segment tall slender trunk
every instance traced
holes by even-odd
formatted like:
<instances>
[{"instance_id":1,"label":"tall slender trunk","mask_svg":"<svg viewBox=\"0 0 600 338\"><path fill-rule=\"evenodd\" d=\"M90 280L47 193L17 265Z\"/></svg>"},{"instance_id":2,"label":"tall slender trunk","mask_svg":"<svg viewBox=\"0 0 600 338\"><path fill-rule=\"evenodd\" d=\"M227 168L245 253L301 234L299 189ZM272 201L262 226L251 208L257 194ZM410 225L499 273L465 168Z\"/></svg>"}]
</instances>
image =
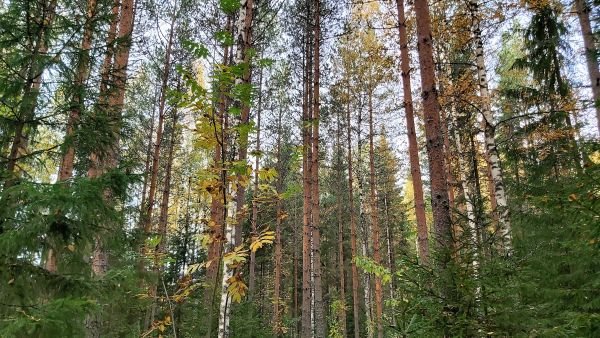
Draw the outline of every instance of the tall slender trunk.
<instances>
[{"instance_id":1,"label":"tall slender trunk","mask_svg":"<svg viewBox=\"0 0 600 338\"><path fill-rule=\"evenodd\" d=\"M496 212L499 220L498 231L502 237L503 248L510 253L512 245L511 225L509 217L509 211L507 199L504 186L503 174L498 151L495 138L495 126L493 116L491 109L491 100L488 87L487 73L484 60L484 54L479 15L479 5L477 0L471 0L469 4L470 14L473 21L472 27L475 47L477 71L482 108L481 110L483 117L482 121L487 155L491 169L491 174L494 184L494 191L489 193L495 195L497 206Z\"/></svg>"},{"instance_id":2,"label":"tall slender trunk","mask_svg":"<svg viewBox=\"0 0 600 338\"><path fill-rule=\"evenodd\" d=\"M363 145L363 141L361 136L362 124L362 110L359 110L357 130L359 131L357 136L358 140L357 172L359 201L359 216L362 233L361 244L362 250L362 254L365 258L369 256L369 228L367 224L367 219L365 213L366 206L365 197L365 179L363 169L362 151ZM367 327L367 337L373 337L372 317L373 318L371 299L372 294L371 287L371 281L370 274L366 273L363 273L365 312Z\"/></svg>"},{"instance_id":3,"label":"tall slender trunk","mask_svg":"<svg viewBox=\"0 0 600 338\"><path fill-rule=\"evenodd\" d=\"M63 154L58 174L58 181L65 181L72 177L75 157L75 150L72 139L80 117L81 109L83 108L84 100L85 82L89 76L90 68L90 57L89 55L92 44L92 37L97 4L96 0L89 0L87 4L86 19L82 36L81 48L78 55L76 72L73 85L73 91L71 99L71 107L65 134L65 139L66 148ZM49 248L45 268L50 272L57 272L57 253L56 248Z\"/></svg>"},{"instance_id":4,"label":"tall slender trunk","mask_svg":"<svg viewBox=\"0 0 600 338\"><path fill-rule=\"evenodd\" d=\"M584 0L575 0L575 4L583 38L586 59L588 71L596 115L598 132L600 133L600 71L596 55L597 52L596 43L590 21L591 6Z\"/></svg>"},{"instance_id":5,"label":"tall slender trunk","mask_svg":"<svg viewBox=\"0 0 600 338\"><path fill-rule=\"evenodd\" d=\"M369 167L370 173L369 177L370 195L370 214L372 234L373 250L374 263L381 264L380 241L379 217L377 201L377 192L375 176L374 134L374 123L372 98L373 94L373 88L369 88L368 98L369 120ZM382 293L382 282L381 277L375 275L375 298L376 312L377 336L381 338L383 337L383 327L382 318L383 314Z\"/></svg>"},{"instance_id":6,"label":"tall slender trunk","mask_svg":"<svg viewBox=\"0 0 600 338\"><path fill-rule=\"evenodd\" d=\"M306 29L304 67L303 121L302 124L303 152L303 214L302 267L302 300L301 309L302 313L301 324L301 337L306 338L313 337L311 316L312 312L311 295L311 234L311 210L312 206L311 201L311 155L312 151L311 144L311 129L312 110L310 105L312 96L311 91L311 71L312 63L310 21L310 15L307 15ZM310 4L307 0L307 13L310 13Z\"/></svg>"},{"instance_id":7,"label":"tall slender trunk","mask_svg":"<svg viewBox=\"0 0 600 338\"><path fill-rule=\"evenodd\" d=\"M141 194L140 215L138 227L143 229L143 226L147 195L148 185L149 181L149 177L148 173L150 169L151 159L153 155L152 149L155 123L156 107L156 98L158 90L157 89L154 97L153 102L152 113L150 123L150 129L148 134L148 138L146 151L146 155L144 169L144 178L142 190Z\"/></svg>"},{"instance_id":8,"label":"tall slender trunk","mask_svg":"<svg viewBox=\"0 0 600 338\"><path fill-rule=\"evenodd\" d=\"M252 202L252 216L251 221L252 233L251 237L254 238L257 236L258 220L258 204L257 197L259 185L259 176L258 174L260 166L260 157L258 154L255 158L254 183L253 190L255 195ZM262 90L263 72L261 67L259 78L259 91L257 115L257 124L256 131L257 129L256 149L257 153L260 153L260 139L261 123L262 101ZM255 289L255 275L256 253L251 250L249 266L249 293L252 297Z\"/></svg>"},{"instance_id":9,"label":"tall slender trunk","mask_svg":"<svg viewBox=\"0 0 600 338\"><path fill-rule=\"evenodd\" d=\"M32 28L39 30L33 46L33 50L27 66L19 72L25 77L25 83L23 87L22 96L18 109L13 141L11 145L7 161L6 170L9 176L5 183L5 187L12 185L15 177L12 177L16 172L19 159L26 155L26 151L29 141L29 134L25 127L34 120L42 79L42 75L46 67L42 59L48 51L49 37L49 33L54 21L56 13L57 0L51 0L42 11L40 21L42 24L38 27ZM32 15L28 11L25 15Z\"/></svg>"},{"instance_id":10,"label":"tall slender trunk","mask_svg":"<svg viewBox=\"0 0 600 338\"><path fill-rule=\"evenodd\" d=\"M429 259L429 249L428 230L426 221L425 206L422 179L419 159L418 148L414 118L414 110L412 96L412 89L410 75L410 60L408 46L408 40L405 13L404 4L404 0L396 0L398 14L399 16L399 34L401 53L401 72L403 84L403 93L406 122L407 122L407 133L409 144L409 155L411 175L413 182L414 203L417 226L418 242L420 262L427 266Z\"/></svg>"},{"instance_id":11,"label":"tall slender trunk","mask_svg":"<svg viewBox=\"0 0 600 338\"><path fill-rule=\"evenodd\" d=\"M229 335L229 329L230 317L229 315L231 307L231 298L228 292L229 281L233 276L233 269L228 267L223 261L223 273L221 284L221 297L219 311L218 338L227 338ZM234 248L234 235L236 224L229 223L224 226L226 244L225 246L226 252L231 252ZM226 207L227 213L226 219L235 222L236 218L236 212L237 208L235 199L231 199Z\"/></svg>"},{"instance_id":12,"label":"tall slender trunk","mask_svg":"<svg viewBox=\"0 0 600 338\"><path fill-rule=\"evenodd\" d=\"M251 67L249 50L252 46L253 1L254 0L240 0L241 4L237 26L238 40L238 47L236 59L236 65L243 63L246 65L245 71L241 78L236 79L236 83L247 84L251 84L252 67ZM234 238L236 246L242 244L242 228L243 222L247 215L247 209L245 201L246 192L246 188L243 184L239 183L237 185L236 203L237 207L236 214L237 220ZM248 132L246 128L241 128L239 132L238 159L240 161L246 162L247 158L248 142ZM240 102L241 106L241 118L240 125L243 126L249 124L250 105L244 102Z\"/></svg>"},{"instance_id":13,"label":"tall slender trunk","mask_svg":"<svg viewBox=\"0 0 600 338\"><path fill-rule=\"evenodd\" d=\"M109 109L108 113L112 124L111 131L113 134L112 144L108 145L106 150L102 148L102 156L95 152L91 154L91 163L88 172L88 177L93 178L98 177L107 171L117 166L118 162L118 148L120 137L120 132L121 114L125 96L125 87L127 75L127 68L131 43L131 35L133 31L134 19L134 0L123 0L121 5L120 18L118 22L119 32L118 31L119 42L114 51L109 47L110 53L114 52L114 60L107 65L107 74L113 74L112 82L115 89L108 93L101 92L100 95L108 97ZM106 271L107 264L100 261L106 259L102 249L101 240L97 238L92 266L95 267L94 271L96 275L103 275ZM107 198L110 198L110 193L107 193ZM109 33L109 40L111 39L110 32ZM96 259L101 260L97 263Z\"/></svg>"},{"instance_id":14,"label":"tall slender trunk","mask_svg":"<svg viewBox=\"0 0 600 338\"><path fill-rule=\"evenodd\" d=\"M320 0L315 0L314 23L314 53L313 100L313 111L312 126L313 130L312 139L312 162L311 166L312 186L312 226L313 232L312 236L313 246L314 278L314 296L315 308L314 312L315 320L315 333L317 337L326 337L326 329L324 305L322 292L322 279L320 249L320 214L319 191L319 136L320 114L320 13L320 9L321 5Z\"/></svg>"},{"instance_id":15,"label":"tall slender trunk","mask_svg":"<svg viewBox=\"0 0 600 338\"><path fill-rule=\"evenodd\" d=\"M353 186L354 182L353 173L352 140L352 124L350 106L350 87L348 82L347 87L348 100L346 108L347 120L347 141L348 181L348 205L350 217L350 231L351 241L350 239L352 260L351 259L352 281L353 307L354 331L354 338L360 338L360 302L358 288L359 290L359 275L355 260L358 256L357 247L357 233L356 218L354 206L354 199Z\"/></svg>"},{"instance_id":16,"label":"tall slender trunk","mask_svg":"<svg viewBox=\"0 0 600 338\"><path fill-rule=\"evenodd\" d=\"M216 291L220 266L216 262L221 255L222 249L222 239L220 235L223 231L224 213L224 202L222 197L222 193L225 189L224 170L224 144L225 146L224 128L222 127L219 135L215 126L215 137L217 140L214 152L214 167L215 173L220 177L218 192L211 197L210 220L208 231L212 239L208 249L208 261L211 263L206 272L206 280L212 292L205 292L205 302L209 311L209 318L212 323L212 314ZM222 87L219 90L218 112L216 118L219 121L213 121L215 125L224 125L227 106L226 96L225 94L226 88ZM230 62L229 51L229 45L225 44L223 48L223 66L227 66ZM231 16L228 16L225 29L228 33L231 29ZM210 338L210 329L213 325L209 325L208 336Z\"/></svg>"},{"instance_id":17,"label":"tall slender trunk","mask_svg":"<svg viewBox=\"0 0 600 338\"><path fill-rule=\"evenodd\" d=\"M457 151L457 156L459 160L458 177L463 191L466 208L467 223L471 234L471 236L475 236L477 229L475 210L473 200L473 192L464 173L468 171L469 165L466 160L463 145L466 140L463 140L460 134L455 110L453 105L451 108L451 117L453 125L455 144ZM472 261L474 268L477 274L479 264L476 253ZM477 244L475 237L471 237L472 242Z\"/></svg>"},{"instance_id":18,"label":"tall slender trunk","mask_svg":"<svg viewBox=\"0 0 600 338\"><path fill-rule=\"evenodd\" d=\"M156 134L156 140L154 144L154 149L152 159L151 175L149 185L149 190L145 214L144 215L144 233L149 234L152 230L152 220L155 201L155 197L157 186L161 147L164 129L165 107L166 103L168 82L170 74L172 49L175 26L176 16L174 15L171 21L162 72L158 117L158 122Z\"/></svg>"},{"instance_id":19,"label":"tall slender trunk","mask_svg":"<svg viewBox=\"0 0 600 338\"><path fill-rule=\"evenodd\" d=\"M343 201L341 193L342 189L339 189L337 197L337 205L338 231L338 268L339 288L340 298L342 306L339 315L340 329L343 337L347 337L346 320L346 305L345 282L344 235L344 225L342 213L342 209ZM336 115L337 121L336 136L337 156L337 164L338 182L340 186L343 181L342 156L341 133L341 112Z\"/></svg>"},{"instance_id":20,"label":"tall slender trunk","mask_svg":"<svg viewBox=\"0 0 600 338\"><path fill-rule=\"evenodd\" d=\"M176 139L177 111L174 111L171 131L164 179L157 233L160 237L160 241L154 255L154 262L153 271L161 281L162 268L161 267L161 261L164 257L166 253L167 235L167 230L169 211L169 203L171 187L172 168L173 164L175 143ZM158 286L158 283L153 283L150 288L150 296L156 298ZM150 319L148 324L154 321L156 306L155 301L150 308Z\"/></svg>"},{"instance_id":21,"label":"tall slender trunk","mask_svg":"<svg viewBox=\"0 0 600 338\"><path fill-rule=\"evenodd\" d=\"M436 85L432 40L431 23L428 0L415 0L414 7L416 17L418 50L420 65L421 86L424 112L425 129L431 188L431 199L434 222L435 242L439 257L438 261L441 277L439 284L442 295L446 300L446 304L451 303L454 289L451 272L447 267L451 260L452 236L452 228L450 211L448 199L448 187L442 130L440 124L440 107Z\"/></svg>"},{"instance_id":22,"label":"tall slender trunk","mask_svg":"<svg viewBox=\"0 0 600 338\"><path fill-rule=\"evenodd\" d=\"M278 196L276 204L276 217L275 240L275 259L274 284L273 307L273 326L275 335L279 336L282 332L281 322L280 318L281 312L280 308L281 302L280 298L281 282L282 254L281 227L283 218L282 199ZM278 175L276 191L279 196L282 192L283 186L283 169L281 161L281 145L282 123L282 112L280 107L277 123L277 132L276 155Z\"/></svg>"},{"instance_id":23,"label":"tall slender trunk","mask_svg":"<svg viewBox=\"0 0 600 338\"><path fill-rule=\"evenodd\" d=\"M126 88L127 73L134 21L134 0L123 0L120 10L121 14L118 23L118 42L114 50L114 61L105 64L106 74L113 74L112 82L114 89L107 93L101 91L100 100L105 96L108 100L107 113L110 118L111 124L110 128L113 135L111 142L105 149L101 149L103 155L93 152L90 156L90 166L88 170L88 177L95 178L100 176L109 170L117 167L118 162L121 120ZM106 275L108 265L107 256L103 246L101 234L97 234L95 242L92 263L92 269L97 278ZM86 319L87 337L100 337L101 327L101 322L98 316ZM112 199L111 192L106 190L105 195L106 200ZM110 41L108 53L112 53L113 49L111 47L112 41ZM114 39L109 32L109 40Z\"/></svg>"},{"instance_id":24,"label":"tall slender trunk","mask_svg":"<svg viewBox=\"0 0 600 338\"><path fill-rule=\"evenodd\" d=\"M391 274L391 278L389 284L389 292L390 300L395 300L395 286L394 282L395 268L395 264L393 244L393 236L390 225L389 206L388 196L386 192L386 196L384 196L384 209L386 220L386 234L387 250L388 268ZM397 327L396 316L392 315L392 327Z\"/></svg>"}]
</instances>

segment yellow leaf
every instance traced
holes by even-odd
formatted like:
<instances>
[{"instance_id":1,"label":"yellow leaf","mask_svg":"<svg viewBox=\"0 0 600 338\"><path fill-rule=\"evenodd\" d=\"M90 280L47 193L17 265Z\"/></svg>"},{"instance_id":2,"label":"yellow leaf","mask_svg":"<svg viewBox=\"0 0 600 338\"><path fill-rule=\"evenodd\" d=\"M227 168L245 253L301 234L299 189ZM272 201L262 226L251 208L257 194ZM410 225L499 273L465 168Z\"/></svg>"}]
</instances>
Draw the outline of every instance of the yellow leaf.
<instances>
[{"instance_id":1,"label":"yellow leaf","mask_svg":"<svg viewBox=\"0 0 600 338\"><path fill-rule=\"evenodd\" d=\"M572 194L570 195L569 196L569 200L572 201L576 201L578 199L577 196L578 195Z\"/></svg>"},{"instance_id":2,"label":"yellow leaf","mask_svg":"<svg viewBox=\"0 0 600 338\"><path fill-rule=\"evenodd\" d=\"M75 250L75 246L73 244L69 244L67 247L69 251L74 252Z\"/></svg>"}]
</instances>

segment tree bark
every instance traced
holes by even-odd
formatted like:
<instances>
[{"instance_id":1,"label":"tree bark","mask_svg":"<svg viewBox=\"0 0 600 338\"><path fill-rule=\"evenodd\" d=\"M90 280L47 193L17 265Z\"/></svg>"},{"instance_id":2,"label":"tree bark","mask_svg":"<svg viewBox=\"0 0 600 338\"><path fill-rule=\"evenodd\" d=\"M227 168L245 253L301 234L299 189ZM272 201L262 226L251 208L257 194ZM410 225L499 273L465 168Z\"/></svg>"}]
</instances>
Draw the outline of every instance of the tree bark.
<instances>
[{"instance_id":1,"label":"tree bark","mask_svg":"<svg viewBox=\"0 0 600 338\"><path fill-rule=\"evenodd\" d=\"M238 38L238 48L235 65L245 64L245 71L241 78L236 79L236 84L242 84L246 85L251 83L252 68L250 62L250 55L248 52L252 45L253 2L253 0L239 0L241 4L237 26ZM244 185L238 182L237 187L236 201L237 209L236 214L237 222L234 237L236 246L242 244L242 229L243 221L247 215L247 208L245 203L246 189ZM248 138L248 129L242 128L239 133L239 137L238 160L244 162L247 160ZM241 117L240 126L248 125L249 121L250 105L244 102L240 102L241 106Z\"/></svg>"},{"instance_id":2,"label":"tree bark","mask_svg":"<svg viewBox=\"0 0 600 338\"><path fill-rule=\"evenodd\" d=\"M360 302L358 288L359 290L359 275L355 260L358 255L357 248L357 233L356 218L354 206L354 199L353 186L354 182L353 173L353 166L351 132L351 113L350 109L349 84L347 84L348 96L348 101L346 109L347 119L347 143L348 179L348 205L350 217L351 254L352 256L351 264L352 276L353 312L354 324L354 338L360 338Z\"/></svg>"},{"instance_id":3,"label":"tree bark","mask_svg":"<svg viewBox=\"0 0 600 338\"><path fill-rule=\"evenodd\" d=\"M377 201L377 191L375 177L374 133L374 123L372 98L373 94L373 88L369 88L368 98L369 118L369 166L370 174L369 178L370 194L370 214L372 234L373 250L373 257L376 264L381 264L380 241L379 215ZM383 337L383 327L382 318L383 314L382 293L382 281L380 276L375 276L375 298L376 312L377 336L381 338Z\"/></svg>"},{"instance_id":4,"label":"tree bark","mask_svg":"<svg viewBox=\"0 0 600 338\"><path fill-rule=\"evenodd\" d=\"M313 114L312 125L313 129L312 140L312 163L311 167L312 183L312 219L313 233L312 237L313 243L314 279L314 296L315 308L314 312L315 320L315 333L317 337L326 337L326 331L325 314L322 292L322 279L320 249L320 214L319 191L319 135L320 113L320 13L321 4L319 0L315 0L315 6L314 45L314 49L313 104Z\"/></svg>"},{"instance_id":5,"label":"tree bark","mask_svg":"<svg viewBox=\"0 0 600 338\"><path fill-rule=\"evenodd\" d=\"M302 299L301 310L302 314L301 323L301 336L304 338L309 338L313 336L311 313L312 315L311 270L311 211L312 207L311 200L311 155L312 151L311 144L311 135L312 131L311 124L312 117L311 100L311 77L312 57L311 48L310 15L306 15L306 21L305 56L303 108L303 121L302 126L303 148L303 214L302 267ZM310 13L310 2L307 0L307 13Z\"/></svg>"},{"instance_id":6,"label":"tree bark","mask_svg":"<svg viewBox=\"0 0 600 338\"><path fill-rule=\"evenodd\" d=\"M161 93L159 101L158 124L156 134L156 141L154 144L154 149L152 159L152 164L150 182L146 210L144 217L144 234L149 235L152 231L152 220L157 186L161 147L164 129L165 108L166 102L168 81L170 74L172 48L175 26L176 16L174 16L171 21L168 40L165 53L165 57L163 65L161 87Z\"/></svg>"},{"instance_id":7,"label":"tree bark","mask_svg":"<svg viewBox=\"0 0 600 338\"><path fill-rule=\"evenodd\" d=\"M427 266L429 259L429 249L428 230L426 221L425 206L422 179L419 159L418 148L414 118L414 109L412 97L412 89L410 75L410 60L408 46L408 39L405 14L404 9L404 0L396 0L398 14L399 16L399 33L401 56L401 71L403 86L403 93L406 122L407 124L407 133L409 144L409 155L411 175L413 182L414 203L417 226L417 232L420 262Z\"/></svg>"},{"instance_id":8,"label":"tree bark","mask_svg":"<svg viewBox=\"0 0 600 338\"><path fill-rule=\"evenodd\" d=\"M345 282L344 235L344 227L342 211L343 200L341 193L342 189L339 189L337 196L337 207L338 229L338 267L339 289L341 304L342 306L339 315L340 329L343 337L346 337L347 333L346 324L346 305ZM338 181L340 185L343 181L342 157L341 134L341 113L338 113L337 118L336 138L337 154L337 165Z\"/></svg>"},{"instance_id":9,"label":"tree bark","mask_svg":"<svg viewBox=\"0 0 600 338\"><path fill-rule=\"evenodd\" d=\"M498 151L495 138L495 126L493 116L491 109L491 99L488 87L487 72L485 66L483 45L481 37L481 31L479 15L479 3L475 0L471 0L469 4L471 18L473 22L472 26L474 39L477 70L482 108L481 111L483 116L482 125L484 131L486 158L489 158L489 164L491 168L491 174L494 184L494 190L489 193L494 194L497 206L497 210L494 211L499 219L498 232L502 237L502 244L505 251L510 253L512 245L511 225L509 217L509 211L506 193L505 192L503 174Z\"/></svg>"},{"instance_id":10,"label":"tree bark","mask_svg":"<svg viewBox=\"0 0 600 338\"><path fill-rule=\"evenodd\" d=\"M206 279L209 289L214 291L205 293L205 302L208 308L210 322L212 319L212 314L214 306L220 265L216 261L221 256L222 248L222 237L224 217L224 203L223 198L225 189L224 160L224 148L225 142L224 125L227 105L225 93L226 88L222 87L219 94L218 111L216 118L218 121L213 122L222 126L220 134L215 130L215 137L217 140L214 152L214 169L219 178L218 192L212 194L210 212L210 222L208 228L209 235L212 239L208 249L208 261L211 262L206 272ZM229 53L229 47L226 43L223 48L223 66L227 66L230 62ZM231 29L231 17L228 15L225 29L228 33ZM209 325L208 336L210 338L210 329L213 325Z\"/></svg>"},{"instance_id":11,"label":"tree bark","mask_svg":"<svg viewBox=\"0 0 600 338\"><path fill-rule=\"evenodd\" d=\"M8 177L5 183L5 187L11 186L14 182L18 162L26 153L29 140L29 135L26 129L27 124L31 123L34 118L42 80L42 76L46 66L39 58L48 52L49 32L53 24L56 13L57 0L51 0L42 11L40 21L41 23L40 27L34 27L40 30L34 42L30 63L24 69L19 72L25 77L25 83L23 88L22 97L18 109L13 141L9 152L6 169ZM28 11L25 15L32 15Z\"/></svg>"},{"instance_id":12,"label":"tree bark","mask_svg":"<svg viewBox=\"0 0 600 338\"><path fill-rule=\"evenodd\" d=\"M258 203L257 198L259 183L259 178L258 174L260 166L260 155L256 155L255 158L254 183L253 190L255 195L252 202L252 215L251 224L252 230L251 239L253 240L257 236L258 220ZM262 101L262 90L263 72L261 68L259 76L259 91L257 115L257 128L256 151L260 153L260 139L261 123ZM249 293L252 297L255 289L255 275L256 253L251 251L249 267Z\"/></svg>"},{"instance_id":13,"label":"tree bark","mask_svg":"<svg viewBox=\"0 0 600 338\"><path fill-rule=\"evenodd\" d=\"M92 36L94 27L93 22L96 12L97 0L89 0L87 4L86 17L82 38L80 54L78 56L76 72L73 85L73 91L71 99L71 107L65 134L64 140L66 148L63 154L58 174L58 181L65 181L72 177L75 155L75 150L72 139L80 117L80 113L84 103L85 82L89 76L90 68L89 54L92 44ZM57 272L57 256L58 252L56 248L49 248L45 268L50 272Z\"/></svg>"},{"instance_id":14,"label":"tree bark","mask_svg":"<svg viewBox=\"0 0 600 338\"><path fill-rule=\"evenodd\" d=\"M280 318L281 313L280 306L281 302L280 298L281 282L282 254L281 228L284 215L282 207L282 201L280 195L282 193L283 185L283 169L281 161L281 146L282 124L282 112L280 109L277 124L277 134L276 155L278 175L277 186L276 217L275 240L275 259L273 309L273 326L275 335L278 336L283 333ZM258 167L258 156L257 158L257 169Z\"/></svg>"},{"instance_id":15,"label":"tree bark","mask_svg":"<svg viewBox=\"0 0 600 338\"><path fill-rule=\"evenodd\" d=\"M600 135L600 71L596 55L597 52L596 43L590 21L590 15L591 9L590 5L586 3L586 0L575 0L575 4L581 28L588 71L596 115L598 131Z\"/></svg>"}]
</instances>

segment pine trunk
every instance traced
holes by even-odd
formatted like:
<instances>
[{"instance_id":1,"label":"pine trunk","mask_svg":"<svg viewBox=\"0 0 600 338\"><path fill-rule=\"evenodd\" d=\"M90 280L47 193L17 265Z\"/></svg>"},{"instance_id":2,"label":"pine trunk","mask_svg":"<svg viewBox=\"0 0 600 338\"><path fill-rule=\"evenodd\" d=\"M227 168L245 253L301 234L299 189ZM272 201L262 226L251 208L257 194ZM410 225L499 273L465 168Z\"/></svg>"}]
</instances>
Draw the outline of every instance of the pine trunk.
<instances>
[{"instance_id":1,"label":"pine trunk","mask_svg":"<svg viewBox=\"0 0 600 338\"><path fill-rule=\"evenodd\" d=\"M358 256L357 247L357 233L356 218L354 206L354 199L353 186L354 182L353 173L352 142L351 121L350 100L349 85L347 85L348 95L348 101L346 109L347 117L347 143L348 179L348 205L350 217L351 254L352 256L351 264L352 276L353 312L354 326L354 338L360 338L360 302L358 288L359 290L359 275L355 260Z\"/></svg>"},{"instance_id":2,"label":"pine trunk","mask_svg":"<svg viewBox=\"0 0 600 338\"><path fill-rule=\"evenodd\" d=\"M594 35L590 21L590 15L591 9L590 5L586 3L586 0L575 0L575 5L581 29L584 45L588 71L596 115L598 132L600 133L600 71L596 56L597 50Z\"/></svg>"},{"instance_id":3,"label":"pine trunk","mask_svg":"<svg viewBox=\"0 0 600 338\"><path fill-rule=\"evenodd\" d=\"M453 246L451 216L448 199L448 187L446 165L446 157L444 153L444 145L440 120L440 107L436 85L432 40L431 23L428 0L415 0L414 7L416 18L418 50L425 125L425 129L431 188L431 199L434 223L435 243L438 254L438 264L442 277L440 281L440 290L447 303L451 303L454 289L451 273L447 268L451 258L451 251Z\"/></svg>"},{"instance_id":4,"label":"pine trunk","mask_svg":"<svg viewBox=\"0 0 600 338\"><path fill-rule=\"evenodd\" d=\"M154 144L154 149L152 159L151 175L149 185L149 190L145 214L143 215L144 219L144 234L149 235L152 231L152 220L157 186L158 182L158 173L161 147L164 129L165 109L169 77L170 73L172 48L175 26L175 18L174 16L171 22L168 40L166 48L165 57L163 65L159 104L158 121L156 136L156 141Z\"/></svg>"},{"instance_id":5,"label":"pine trunk","mask_svg":"<svg viewBox=\"0 0 600 338\"><path fill-rule=\"evenodd\" d=\"M86 19L82 38L80 54L78 55L76 75L74 79L70 113L68 119L64 140L66 147L61 160L58 175L58 181L65 181L72 177L75 155L75 151L72 138L76 127L79 121L80 113L84 103L85 82L88 77L90 69L89 62L89 53L92 44L93 22L96 11L96 0L89 0L87 4ZM56 248L49 248L45 266L46 270L52 273L57 271L57 257L58 253Z\"/></svg>"},{"instance_id":6,"label":"pine trunk","mask_svg":"<svg viewBox=\"0 0 600 338\"><path fill-rule=\"evenodd\" d=\"M326 328L322 284L322 278L320 250L320 218L319 183L319 135L320 113L320 12L320 0L315 0L314 47L313 106L313 111L312 126L313 130L312 139L312 162L311 166L312 186L312 223L313 231L312 238L313 244L314 294L315 310L314 308L315 324L315 333L317 337L326 337Z\"/></svg>"},{"instance_id":7,"label":"pine trunk","mask_svg":"<svg viewBox=\"0 0 600 338\"><path fill-rule=\"evenodd\" d=\"M342 308L341 306L339 316L340 329L343 337L346 337L347 333L346 324L346 306L345 283L344 235L344 227L342 211L343 200L340 192L343 190L339 188L337 198L337 207L338 229L338 265L339 291ZM342 157L341 134L341 117L339 113L337 116L336 142L337 148L337 163L338 181L340 185L343 181Z\"/></svg>"},{"instance_id":8,"label":"pine trunk","mask_svg":"<svg viewBox=\"0 0 600 338\"><path fill-rule=\"evenodd\" d=\"M273 330L276 336L278 336L282 333L281 314L280 306L282 303L280 294L281 289L282 259L282 252L281 229L284 213L282 207L282 201L279 195L282 193L283 185L283 170L281 160L281 146L282 124L282 113L280 109L277 124L277 134L276 155L278 174L279 172L276 190L277 190L276 215L275 242L275 259L274 284L273 307ZM258 167L258 156L257 158L257 169Z\"/></svg>"},{"instance_id":9,"label":"pine trunk","mask_svg":"<svg viewBox=\"0 0 600 338\"><path fill-rule=\"evenodd\" d=\"M5 183L5 187L11 186L14 182L14 176L17 170L18 162L22 157L26 156L29 139L29 134L26 128L28 123L34 120L42 80L42 76L46 66L41 59L47 54L48 48L49 32L53 24L56 13L57 0L51 0L42 11L40 22L39 32L32 47L33 49L31 58L24 69L19 72L21 76L25 77L25 81L23 89L21 102L18 109L13 141L8 156L6 170L9 176ZM29 11L26 15L32 15Z\"/></svg>"},{"instance_id":10,"label":"pine trunk","mask_svg":"<svg viewBox=\"0 0 600 338\"><path fill-rule=\"evenodd\" d=\"M313 336L312 323L311 316L312 312L311 263L311 211L312 207L311 200L311 155L312 151L311 144L311 121L312 117L311 100L312 96L311 91L311 77L312 57L310 40L310 16L307 15L306 29L304 83L302 132L303 140L303 227L302 254L302 302L301 309L302 313L301 324L301 336L304 338L309 338ZM310 13L310 4L308 4L307 12Z\"/></svg>"},{"instance_id":11,"label":"pine trunk","mask_svg":"<svg viewBox=\"0 0 600 338\"><path fill-rule=\"evenodd\" d=\"M377 201L377 193L375 175L374 133L374 123L372 97L373 93L371 88L368 95L369 115L369 167L370 173L369 177L370 195L370 214L372 234L373 250L373 257L376 264L381 264L380 239L379 217ZM383 337L383 327L382 318L383 314L382 293L382 282L381 277L375 275L375 298L376 312L377 336L381 338Z\"/></svg>"},{"instance_id":12,"label":"pine trunk","mask_svg":"<svg viewBox=\"0 0 600 338\"><path fill-rule=\"evenodd\" d=\"M414 109L412 97L412 89L410 75L410 60L408 46L408 39L405 14L404 9L404 0L396 0L398 14L399 16L399 34L401 53L401 72L403 84L403 90L404 104L407 127L407 131L409 147L409 155L411 175L413 183L414 203L417 228L418 243L420 262L427 266L429 259L429 247L428 230L426 220L424 195L420 165L419 160L418 147L414 117Z\"/></svg>"}]
</instances>

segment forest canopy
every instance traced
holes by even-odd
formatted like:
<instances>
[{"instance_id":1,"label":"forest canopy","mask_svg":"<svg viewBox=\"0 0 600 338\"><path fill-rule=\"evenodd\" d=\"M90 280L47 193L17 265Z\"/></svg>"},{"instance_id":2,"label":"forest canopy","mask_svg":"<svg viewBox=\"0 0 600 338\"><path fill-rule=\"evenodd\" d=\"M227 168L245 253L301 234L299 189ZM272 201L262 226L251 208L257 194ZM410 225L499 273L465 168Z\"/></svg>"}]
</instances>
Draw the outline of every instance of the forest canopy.
<instances>
[{"instance_id":1,"label":"forest canopy","mask_svg":"<svg viewBox=\"0 0 600 338\"><path fill-rule=\"evenodd\" d=\"M596 0L86 0L0 0L0 337L217 337L221 338L274 337L600 337L600 1Z\"/></svg>"}]
</instances>

